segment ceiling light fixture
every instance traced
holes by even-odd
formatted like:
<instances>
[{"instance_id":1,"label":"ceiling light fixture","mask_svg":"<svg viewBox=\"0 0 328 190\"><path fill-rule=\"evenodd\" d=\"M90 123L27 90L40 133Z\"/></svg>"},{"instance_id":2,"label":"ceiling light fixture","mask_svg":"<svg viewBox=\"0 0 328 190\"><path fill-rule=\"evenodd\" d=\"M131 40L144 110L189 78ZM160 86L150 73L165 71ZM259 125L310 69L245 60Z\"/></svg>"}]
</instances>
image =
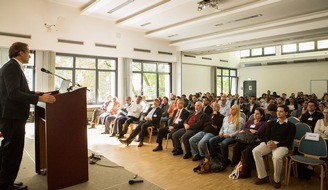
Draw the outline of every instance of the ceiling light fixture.
<instances>
[{"instance_id":1,"label":"ceiling light fixture","mask_svg":"<svg viewBox=\"0 0 328 190\"><path fill-rule=\"evenodd\" d=\"M219 10L219 6L220 0L204 0L199 2L198 3L198 11L202 11L203 9L210 8L208 7L214 8Z\"/></svg>"},{"instance_id":2,"label":"ceiling light fixture","mask_svg":"<svg viewBox=\"0 0 328 190\"><path fill-rule=\"evenodd\" d=\"M133 0L126 0L128 1L124 2L121 4L117 6L111 10L106 13L111 14L116 11L124 7L133 2L135 1Z\"/></svg>"}]
</instances>

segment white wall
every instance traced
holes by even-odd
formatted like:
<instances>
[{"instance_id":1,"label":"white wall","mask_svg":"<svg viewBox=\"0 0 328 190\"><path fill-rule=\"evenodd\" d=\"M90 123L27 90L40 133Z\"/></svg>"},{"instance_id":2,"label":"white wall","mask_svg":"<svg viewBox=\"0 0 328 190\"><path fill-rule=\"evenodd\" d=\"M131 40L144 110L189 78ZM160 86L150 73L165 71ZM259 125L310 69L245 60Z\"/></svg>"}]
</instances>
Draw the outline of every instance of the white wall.
<instances>
[{"instance_id":1,"label":"white wall","mask_svg":"<svg viewBox=\"0 0 328 190\"><path fill-rule=\"evenodd\" d=\"M244 81L249 79L257 81L257 96L259 96L263 93L266 93L267 90L275 91L279 94L285 92L288 96L292 93L296 93L301 91L308 94L310 93L310 80L328 80L328 62L314 62L316 63L298 64L292 64L278 65L266 66L250 67L240 68L238 71L239 75L239 91L242 95L243 91L240 89Z\"/></svg>"},{"instance_id":2,"label":"white wall","mask_svg":"<svg viewBox=\"0 0 328 190\"><path fill-rule=\"evenodd\" d=\"M182 93L187 95L191 94L195 94L195 92L214 92L214 76L212 71L213 67L207 66L196 65L188 64L182 64Z\"/></svg>"}]
</instances>

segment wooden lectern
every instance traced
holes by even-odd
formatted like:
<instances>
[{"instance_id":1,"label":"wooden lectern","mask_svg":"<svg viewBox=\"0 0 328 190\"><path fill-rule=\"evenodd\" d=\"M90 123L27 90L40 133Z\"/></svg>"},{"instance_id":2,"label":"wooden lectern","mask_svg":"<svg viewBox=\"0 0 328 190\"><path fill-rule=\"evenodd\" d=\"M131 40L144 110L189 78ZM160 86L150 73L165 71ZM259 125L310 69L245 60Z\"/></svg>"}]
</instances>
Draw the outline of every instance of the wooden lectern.
<instances>
[{"instance_id":1,"label":"wooden lectern","mask_svg":"<svg viewBox=\"0 0 328 190\"><path fill-rule=\"evenodd\" d=\"M87 132L86 93L86 88L80 88L70 92L59 94L55 94L56 102L52 104L39 103L35 109L35 155L36 173L42 174L45 169L47 177L48 190L56 190L74 185L88 181L88 159L87 136Z\"/></svg>"}]
</instances>

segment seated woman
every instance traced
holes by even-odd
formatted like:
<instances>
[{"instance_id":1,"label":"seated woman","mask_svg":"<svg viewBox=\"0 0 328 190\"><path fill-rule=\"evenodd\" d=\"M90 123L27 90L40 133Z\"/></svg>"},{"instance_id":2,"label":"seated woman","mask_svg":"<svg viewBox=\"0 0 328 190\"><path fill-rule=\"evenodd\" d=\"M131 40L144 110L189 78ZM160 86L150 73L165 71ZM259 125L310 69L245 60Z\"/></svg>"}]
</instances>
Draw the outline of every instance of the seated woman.
<instances>
[{"instance_id":1,"label":"seated woman","mask_svg":"<svg viewBox=\"0 0 328 190\"><path fill-rule=\"evenodd\" d=\"M326 107L323 109L323 113L324 117L323 119L319 119L316 123L314 130L314 133L318 133L320 134L322 138L328 138L328 107Z\"/></svg>"},{"instance_id":2,"label":"seated woman","mask_svg":"<svg viewBox=\"0 0 328 190\"><path fill-rule=\"evenodd\" d=\"M247 131L249 131L254 134L257 133L258 137L254 143L250 144L246 144L241 142L237 142L234 146L233 150L233 154L231 166L234 167L238 164L241 158L242 152L244 152L243 158L244 160L245 165L245 169L243 175L240 175L239 178L247 178L251 176L251 170L254 163L254 161L252 153L253 148L260 144L261 141L263 141L265 130L267 123L265 117L265 113L263 109L261 108L256 108L255 112L254 113L254 120L249 120L245 125L244 129L239 132L239 133Z\"/></svg>"},{"instance_id":3,"label":"seated woman","mask_svg":"<svg viewBox=\"0 0 328 190\"><path fill-rule=\"evenodd\" d=\"M210 153L211 157L215 157L218 153L216 148L217 144L221 142L221 153L223 157L223 162L227 165L228 165L232 162L228 159L229 151L228 146L231 144L235 143L235 137L243 127L245 123L244 124L244 120L240 115L239 106L235 105L233 105L230 110L230 115L225 117L220 131L218 136L216 136L212 137L209 141L209 145Z\"/></svg>"}]
</instances>

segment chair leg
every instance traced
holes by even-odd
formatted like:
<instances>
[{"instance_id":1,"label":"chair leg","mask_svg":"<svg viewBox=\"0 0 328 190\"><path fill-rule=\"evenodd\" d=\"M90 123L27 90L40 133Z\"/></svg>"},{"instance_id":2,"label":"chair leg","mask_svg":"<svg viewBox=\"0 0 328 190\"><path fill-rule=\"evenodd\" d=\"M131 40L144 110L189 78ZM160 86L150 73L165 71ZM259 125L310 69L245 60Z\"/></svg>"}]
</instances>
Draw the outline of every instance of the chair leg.
<instances>
[{"instance_id":1,"label":"chair leg","mask_svg":"<svg viewBox=\"0 0 328 190\"><path fill-rule=\"evenodd\" d=\"M169 140L170 133L168 133L166 139L165 148L167 149L168 144Z\"/></svg>"},{"instance_id":2,"label":"chair leg","mask_svg":"<svg viewBox=\"0 0 328 190\"><path fill-rule=\"evenodd\" d=\"M290 173L293 162L293 160L291 159L288 166L288 171L286 184L288 187L290 178ZM294 172L294 169L293 170Z\"/></svg>"},{"instance_id":3,"label":"chair leg","mask_svg":"<svg viewBox=\"0 0 328 190\"><path fill-rule=\"evenodd\" d=\"M288 158L287 157L283 158L285 159L285 180L284 181L285 185L289 185L287 184L288 170Z\"/></svg>"}]
</instances>

